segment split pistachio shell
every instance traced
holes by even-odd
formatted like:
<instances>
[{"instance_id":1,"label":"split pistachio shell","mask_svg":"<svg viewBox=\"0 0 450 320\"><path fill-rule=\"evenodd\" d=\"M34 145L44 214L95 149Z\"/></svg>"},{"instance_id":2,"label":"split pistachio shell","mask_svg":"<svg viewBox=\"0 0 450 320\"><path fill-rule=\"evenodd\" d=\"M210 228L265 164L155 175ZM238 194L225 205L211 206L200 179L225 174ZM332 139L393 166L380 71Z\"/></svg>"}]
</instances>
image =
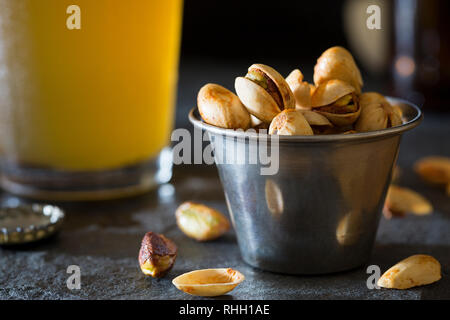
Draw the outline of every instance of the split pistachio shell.
<instances>
[{"instance_id":1,"label":"split pistachio shell","mask_svg":"<svg viewBox=\"0 0 450 320\"><path fill-rule=\"evenodd\" d=\"M312 93L311 85L307 82L303 81L303 75L300 70L296 69L289 74L289 76L285 79L294 95L296 103L296 109L305 109L307 110L311 108L311 91Z\"/></svg>"},{"instance_id":2,"label":"split pistachio shell","mask_svg":"<svg viewBox=\"0 0 450 320\"><path fill-rule=\"evenodd\" d=\"M312 106L314 108L329 105L335 102L339 99L351 93L355 92L355 88L349 84L341 80L330 80L320 84L315 90L311 98Z\"/></svg>"},{"instance_id":3,"label":"split pistachio shell","mask_svg":"<svg viewBox=\"0 0 450 320\"><path fill-rule=\"evenodd\" d=\"M406 289L418 286L430 284L441 279L441 266L438 260L431 256L420 254L411 256L401 261L386 271L380 278L377 283L379 287L399 289Z\"/></svg>"},{"instance_id":4,"label":"split pistachio shell","mask_svg":"<svg viewBox=\"0 0 450 320\"><path fill-rule=\"evenodd\" d=\"M414 168L415 172L422 178L426 181L437 184L450 184L450 158L439 156L430 156L419 160L415 163Z\"/></svg>"},{"instance_id":5,"label":"split pistachio shell","mask_svg":"<svg viewBox=\"0 0 450 320\"><path fill-rule=\"evenodd\" d=\"M412 190L394 185L391 185L389 188L385 203L386 209L390 211L394 215L402 215L406 213L412 213L416 215L424 215L431 214L433 210L431 203L420 194Z\"/></svg>"},{"instance_id":6,"label":"split pistachio shell","mask_svg":"<svg viewBox=\"0 0 450 320\"><path fill-rule=\"evenodd\" d=\"M230 224L227 218L223 214L218 211L201 204L190 202L184 202L176 211L176 218L178 227L189 237L199 241L206 241L213 240L221 236L230 229Z\"/></svg>"},{"instance_id":7,"label":"split pistachio shell","mask_svg":"<svg viewBox=\"0 0 450 320\"><path fill-rule=\"evenodd\" d=\"M275 70L268 66L260 64L254 64L248 69L248 73L246 77L238 77L235 81L235 86L236 92L242 102L250 113L259 119L269 124L275 116L283 110L295 108L295 99L293 94L283 77Z\"/></svg>"},{"instance_id":8,"label":"split pistachio shell","mask_svg":"<svg viewBox=\"0 0 450 320\"><path fill-rule=\"evenodd\" d=\"M325 116L321 114L314 111L306 110L300 110L300 111L310 125L311 126L327 126L332 127L333 125Z\"/></svg>"},{"instance_id":9,"label":"split pistachio shell","mask_svg":"<svg viewBox=\"0 0 450 320\"><path fill-rule=\"evenodd\" d=\"M319 85L315 90L312 96L312 104L313 110L323 115L336 126L346 126L355 122L359 116L361 111L355 95L355 88L341 80L329 80ZM346 112L336 112L337 110L352 106L354 111ZM341 103L343 105L337 105Z\"/></svg>"},{"instance_id":10,"label":"split pistachio shell","mask_svg":"<svg viewBox=\"0 0 450 320\"><path fill-rule=\"evenodd\" d=\"M218 127L232 129L236 129L240 128L245 129L249 128L250 124L250 115L247 110L236 95L227 89L217 84L207 84L201 88L198 94L197 101L200 114L203 120L207 123Z\"/></svg>"},{"instance_id":11,"label":"split pistachio shell","mask_svg":"<svg viewBox=\"0 0 450 320\"><path fill-rule=\"evenodd\" d=\"M336 79L342 80L348 83L354 87L357 93L360 93L363 85L363 82L360 71L357 66L350 52L342 47L337 46L328 49L320 56L314 68L314 84L317 86L329 80Z\"/></svg>"},{"instance_id":12,"label":"split pistachio shell","mask_svg":"<svg viewBox=\"0 0 450 320\"><path fill-rule=\"evenodd\" d=\"M292 109L288 109L278 114L272 121L269 128L269 134L288 135L313 135L313 131L311 127L305 118L299 110Z\"/></svg>"},{"instance_id":13,"label":"split pistachio shell","mask_svg":"<svg viewBox=\"0 0 450 320\"><path fill-rule=\"evenodd\" d=\"M219 268L217 269L206 269L189 272L176 277L172 282L175 287L180 290L191 295L209 297L224 295L232 290L246 278L239 271L229 268Z\"/></svg>"}]
</instances>

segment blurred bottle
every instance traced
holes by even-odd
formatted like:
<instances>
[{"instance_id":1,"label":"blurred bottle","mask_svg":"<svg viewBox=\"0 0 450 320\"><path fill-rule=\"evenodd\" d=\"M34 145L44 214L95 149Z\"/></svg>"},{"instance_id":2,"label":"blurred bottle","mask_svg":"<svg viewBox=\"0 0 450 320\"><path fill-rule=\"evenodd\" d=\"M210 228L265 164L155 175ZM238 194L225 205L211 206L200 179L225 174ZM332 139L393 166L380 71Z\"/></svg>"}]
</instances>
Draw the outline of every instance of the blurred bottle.
<instances>
[{"instance_id":1,"label":"blurred bottle","mask_svg":"<svg viewBox=\"0 0 450 320\"><path fill-rule=\"evenodd\" d=\"M376 87L384 90L391 95L400 97L411 101L428 109L447 111L450 103L450 97L447 92L450 88L450 43L449 39L450 25L450 2L446 0L396 0L392 1L382 0L347 0L344 9L345 30L349 41L351 51L355 54L367 74L366 78L378 79ZM381 10L381 30L366 28L366 21L369 15L366 11L369 5L378 5Z\"/></svg>"},{"instance_id":2,"label":"blurred bottle","mask_svg":"<svg viewBox=\"0 0 450 320\"><path fill-rule=\"evenodd\" d=\"M444 0L395 0L393 9L394 31L392 50L393 59L391 81L393 94L412 101L428 109L447 111L450 103L450 97L448 93L450 89L450 49L448 40L450 3Z\"/></svg>"}]
</instances>

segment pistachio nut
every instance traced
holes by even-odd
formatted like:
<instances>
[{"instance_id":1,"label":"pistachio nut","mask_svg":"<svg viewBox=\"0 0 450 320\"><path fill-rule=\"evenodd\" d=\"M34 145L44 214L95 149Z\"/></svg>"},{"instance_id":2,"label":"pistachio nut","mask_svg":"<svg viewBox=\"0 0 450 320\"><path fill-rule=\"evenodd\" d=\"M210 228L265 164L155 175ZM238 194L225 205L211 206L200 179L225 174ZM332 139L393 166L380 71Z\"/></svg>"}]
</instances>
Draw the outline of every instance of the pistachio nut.
<instances>
[{"instance_id":1,"label":"pistachio nut","mask_svg":"<svg viewBox=\"0 0 450 320\"><path fill-rule=\"evenodd\" d=\"M297 109L304 109L308 110L311 109L311 95L313 91L313 87L307 82L303 81L304 77L299 69L295 69L290 73L286 79L286 81L294 95Z\"/></svg>"},{"instance_id":2,"label":"pistachio nut","mask_svg":"<svg viewBox=\"0 0 450 320\"><path fill-rule=\"evenodd\" d=\"M379 287L398 289L406 289L414 287L433 283L441 279L441 266L438 260L433 257L428 255L418 254L409 257L399 262L386 271L379 279L377 283Z\"/></svg>"},{"instance_id":3,"label":"pistachio nut","mask_svg":"<svg viewBox=\"0 0 450 320\"><path fill-rule=\"evenodd\" d=\"M407 213L411 213L417 215L424 215L431 214L433 210L433 206L428 200L418 193L412 190L394 185L391 184L388 191L385 203L385 209L393 216L401 216Z\"/></svg>"},{"instance_id":4,"label":"pistachio nut","mask_svg":"<svg viewBox=\"0 0 450 320\"><path fill-rule=\"evenodd\" d=\"M348 83L355 88L355 92L359 94L363 85L363 82L360 71L357 66L350 52L342 47L336 46L326 50L318 59L314 69L314 84L317 86L327 81L335 79L341 80Z\"/></svg>"},{"instance_id":5,"label":"pistachio nut","mask_svg":"<svg viewBox=\"0 0 450 320\"><path fill-rule=\"evenodd\" d=\"M338 126L345 126L354 123L358 118L361 111L354 87L347 83L341 80L330 80L320 84L315 90L311 98L313 110L323 115L335 125Z\"/></svg>"},{"instance_id":6,"label":"pistachio nut","mask_svg":"<svg viewBox=\"0 0 450 320\"><path fill-rule=\"evenodd\" d=\"M245 130L250 127L250 115L247 110L236 95L227 89L219 85L210 83L201 88L198 94L197 101L199 112L203 120L207 123L221 128L236 129L241 128Z\"/></svg>"},{"instance_id":7,"label":"pistachio nut","mask_svg":"<svg viewBox=\"0 0 450 320\"><path fill-rule=\"evenodd\" d=\"M227 218L223 214L216 210L208 207L202 204L191 202L185 202L179 206L179 207L176 211L176 219L178 227L189 237L199 241L206 241L213 240L221 236L230 229L230 224Z\"/></svg>"},{"instance_id":8,"label":"pistachio nut","mask_svg":"<svg viewBox=\"0 0 450 320\"><path fill-rule=\"evenodd\" d=\"M305 118L302 114L300 110L291 109L287 109L278 114L272 121L269 128L269 134L286 135L312 135L314 134L312 129Z\"/></svg>"},{"instance_id":9,"label":"pistachio nut","mask_svg":"<svg viewBox=\"0 0 450 320\"><path fill-rule=\"evenodd\" d=\"M255 64L249 67L246 77L236 77L235 84L236 92L242 102L250 113L259 119L269 124L275 116L280 112L286 109L295 109L295 98L291 90L285 80L277 71L270 67L262 64Z\"/></svg>"},{"instance_id":10,"label":"pistachio nut","mask_svg":"<svg viewBox=\"0 0 450 320\"><path fill-rule=\"evenodd\" d=\"M450 184L450 158L445 157L441 156L430 156L421 159L416 162L414 166L414 169L417 174L426 181L431 183L440 184Z\"/></svg>"},{"instance_id":11,"label":"pistachio nut","mask_svg":"<svg viewBox=\"0 0 450 320\"><path fill-rule=\"evenodd\" d=\"M175 287L180 290L191 295L209 297L224 295L232 290L239 284L245 280L245 276L238 271L230 268L218 268L216 269L207 269L192 271L181 275L175 278L172 282Z\"/></svg>"},{"instance_id":12,"label":"pistachio nut","mask_svg":"<svg viewBox=\"0 0 450 320\"><path fill-rule=\"evenodd\" d=\"M174 265L177 255L177 246L172 241L161 234L157 234L152 232L147 232L142 241L138 259L140 267L143 273L150 276L159 278L164 276Z\"/></svg>"},{"instance_id":13,"label":"pistachio nut","mask_svg":"<svg viewBox=\"0 0 450 320\"><path fill-rule=\"evenodd\" d=\"M373 92L361 94L359 104L360 102L361 113L355 125L355 129L359 132L366 132L375 130L379 130L392 127L397 126L402 124L402 119L399 114L381 94Z\"/></svg>"}]
</instances>

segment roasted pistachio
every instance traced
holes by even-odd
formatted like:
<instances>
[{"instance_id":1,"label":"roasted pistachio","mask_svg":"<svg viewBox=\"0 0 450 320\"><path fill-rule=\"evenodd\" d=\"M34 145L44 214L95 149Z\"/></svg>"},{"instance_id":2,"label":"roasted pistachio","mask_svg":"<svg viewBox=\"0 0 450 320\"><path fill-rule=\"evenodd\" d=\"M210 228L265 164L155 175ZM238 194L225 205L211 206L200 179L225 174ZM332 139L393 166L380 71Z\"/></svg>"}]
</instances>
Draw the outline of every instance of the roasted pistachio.
<instances>
[{"instance_id":1,"label":"roasted pistachio","mask_svg":"<svg viewBox=\"0 0 450 320\"><path fill-rule=\"evenodd\" d=\"M355 93L360 93L363 85L361 74L350 52L342 47L337 46L328 49L320 56L314 68L314 82L316 86L333 79L341 80L348 83L355 88Z\"/></svg>"},{"instance_id":2,"label":"roasted pistachio","mask_svg":"<svg viewBox=\"0 0 450 320\"><path fill-rule=\"evenodd\" d=\"M417 215L426 215L432 213L433 208L430 202L421 195L416 192L412 190L394 185L391 185L389 188L385 204L384 213L388 218L391 216L402 216L406 213L411 213Z\"/></svg>"},{"instance_id":3,"label":"roasted pistachio","mask_svg":"<svg viewBox=\"0 0 450 320\"><path fill-rule=\"evenodd\" d=\"M291 109L287 109L278 114L272 121L269 128L269 134L288 135L312 135L314 134L312 129L302 114L300 110Z\"/></svg>"},{"instance_id":4,"label":"roasted pistachio","mask_svg":"<svg viewBox=\"0 0 450 320\"><path fill-rule=\"evenodd\" d=\"M217 84L207 84L201 88L198 94L197 101L199 111L202 118L206 123L222 128L235 129L241 128L246 130L250 125L250 115L247 110L236 95L227 89Z\"/></svg>"},{"instance_id":5,"label":"roasted pistachio","mask_svg":"<svg viewBox=\"0 0 450 320\"><path fill-rule=\"evenodd\" d=\"M431 156L420 159L414 164L414 169L417 174L426 181L432 183L445 185L450 183L450 158L445 157L441 156Z\"/></svg>"},{"instance_id":6,"label":"roasted pistachio","mask_svg":"<svg viewBox=\"0 0 450 320\"><path fill-rule=\"evenodd\" d=\"M293 93L284 79L276 70L268 66L260 64L255 64L249 67L246 77L236 77L235 86L237 94L249 112L259 119L269 124L277 114L283 110L295 108L295 99Z\"/></svg>"},{"instance_id":7,"label":"roasted pistachio","mask_svg":"<svg viewBox=\"0 0 450 320\"><path fill-rule=\"evenodd\" d=\"M286 79L286 81L294 95L296 103L296 109L304 109L308 110L311 109L311 95L313 91L311 85L307 82L303 81L304 77L299 69L295 69L290 73Z\"/></svg>"},{"instance_id":8,"label":"roasted pistachio","mask_svg":"<svg viewBox=\"0 0 450 320\"><path fill-rule=\"evenodd\" d=\"M213 240L221 236L230 229L230 224L227 218L223 214L216 210L208 207L202 204L191 202L184 202L176 211L176 218L178 227L189 237L199 241L204 241Z\"/></svg>"},{"instance_id":9,"label":"roasted pistachio","mask_svg":"<svg viewBox=\"0 0 450 320\"><path fill-rule=\"evenodd\" d=\"M147 232L142 241L139 256L139 261L140 267L143 273L150 276L159 278L164 276L173 267L177 254L177 247L171 240L162 235L151 232Z\"/></svg>"},{"instance_id":10,"label":"roasted pistachio","mask_svg":"<svg viewBox=\"0 0 450 320\"><path fill-rule=\"evenodd\" d=\"M234 289L239 284L245 280L245 276L238 271L230 268L220 268L216 269L206 269L189 272L176 277L172 282L175 287L180 290L191 295L208 297L224 295Z\"/></svg>"},{"instance_id":11,"label":"roasted pistachio","mask_svg":"<svg viewBox=\"0 0 450 320\"><path fill-rule=\"evenodd\" d=\"M314 92L311 99L313 110L323 115L332 122L335 126L345 126L354 123L360 115L360 111L359 103L353 86L341 80L330 80L320 84Z\"/></svg>"},{"instance_id":12,"label":"roasted pistachio","mask_svg":"<svg viewBox=\"0 0 450 320\"><path fill-rule=\"evenodd\" d=\"M359 132L366 132L375 130L379 130L392 127L397 126L402 124L402 120L399 114L382 95L374 92L368 92L370 93L365 93L360 96L360 101L361 113L355 125L356 130Z\"/></svg>"},{"instance_id":13,"label":"roasted pistachio","mask_svg":"<svg viewBox=\"0 0 450 320\"><path fill-rule=\"evenodd\" d=\"M311 127L313 131L314 134L324 134L330 130L332 127L333 129L333 124L323 115L317 112L309 110L299 110L303 115Z\"/></svg>"},{"instance_id":14,"label":"roasted pistachio","mask_svg":"<svg viewBox=\"0 0 450 320\"><path fill-rule=\"evenodd\" d=\"M407 289L412 287L430 284L441 279L441 266L438 260L431 256L420 254L411 256L401 261L386 271L377 282L378 286L386 288L403 289Z\"/></svg>"}]
</instances>

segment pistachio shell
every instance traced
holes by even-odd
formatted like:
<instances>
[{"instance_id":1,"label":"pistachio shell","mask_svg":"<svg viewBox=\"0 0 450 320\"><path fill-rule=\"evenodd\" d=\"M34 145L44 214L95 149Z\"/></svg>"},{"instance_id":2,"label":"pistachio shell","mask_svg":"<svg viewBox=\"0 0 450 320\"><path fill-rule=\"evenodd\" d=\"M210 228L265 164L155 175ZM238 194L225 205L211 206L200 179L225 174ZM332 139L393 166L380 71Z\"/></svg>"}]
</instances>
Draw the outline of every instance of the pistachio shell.
<instances>
[{"instance_id":1,"label":"pistachio shell","mask_svg":"<svg viewBox=\"0 0 450 320\"><path fill-rule=\"evenodd\" d=\"M285 79L294 95L296 103L296 109L311 109L311 85L307 82L303 82L303 75L300 70L296 69L289 74L289 76Z\"/></svg>"},{"instance_id":2,"label":"pistachio shell","mask_svg":"<svg viewBox=\"0 0 450 320\"><path fill-rule=\"evenodd\" d=\"M320 56L314 68L314 82L317 86L324 82L334 79L342 80L348 83L354 87L357 93L360 93L363 82L360 72L350 52L343 48L337 46L328 49Z\"/></svg>"},{"instance_id":3,"label":"pistachio shell","mask_svg":"<svg viewBox=\"0 0 450 320\"><path fill-rule=\"evenodd\" d=\"M311 127L308 123L305 118L299 110L291 109L287 109L277 115L272 121L269 128L269 134L288 135L313 135L313 131Z\"/></svg>"},{"instance_id":4,"label":"pistachio shell","mask_svg":"<svg viewBox=\"0 0 450 320\"><path fill-rule=\"evenodd\" d=\"M399 262L384 273L377 282L378 286L386 288L403 289L429 284L437 281L441 279L441 266L438 260L431 256L419 254L411 256Z\"/></svg>"},{"instance_id":5,"label":"pistachio shell","mask_svg":"<svg viewBox=\"0 0 450 320\"><path fill-rule=\"evenodd\" d=\"M325 116L317 112L308 110L300 110L300 111L303 115L311 127L312 126L328 126L332 127L333 125Z\"/></svg>"},{"instance_id":6,"label":"pistachio shell","mask_svg":"<svg viewBox=\"0 0 450 320\"><path fill-rule=\"evenodd\" d=\"M312 108L325 106L337 101L340 98L351 93L355 92L355 88L349 84L341 80L330 80L320 84L315 90L311 98Z\"/></svg>"},{"instance_id":7,"label":"pistachio shell","mask_svg":"<svg viewBox=\"0 0 450 320\"><path fill-rule=\"evenodd\" d=\"M431 214L433 210L432 204L420 194L412 190L394 185L391 185L389 188L385 203L386 209L393 213L393 215L402 215L405 213L412 213L416 215L424 215Z\"/></svg>"},{"instance_id":8,"label":"pistachio shell","mask_svg":"<svg viewBox=\"0 0 450 320\"><path fill-rule=\"evenodd\" d=\"M366 105L363 109L361 106L361 113L355 125L355 129L359 132L367 132L369 131L385 129L387 126L388 121L388 117L385 111L380 103L374 103L370 105Z\"/></svg>"},{"instance_id":9,"label":"pistachio shell","mask_svg":"<svg viewBox=\"0 0 450 320\"><path fill-rule=\"evenodd\" d=\"M442 184L450 184L450 158L445 157L441 156L430 156L421 159L416 162L414 166L414 169L417 174L426 181L431 183Z\"/></svg>"},{"instance_id":10,"label":"pistachio shell","mask_svg":"<svg viewBox=\"0 0 450 320\"><path fill-rule=\"evenodd\" d=\"M216 269L206 269L189 272L176 277L172 282L175 287L180 290L191 295L210 297L223 295L231 291L239 284L245 280L245 276L238 271L230 268L220 268Z\"/></svg>"},{"instance_id":11,"label":"pistachio shell","mask_svg":"<svg viewBox=\"0 0 450 320\"><path fill-rule=\"evenodd\" d=\"M362 108L363 108L367 105L370 105L375 103L384 104L389 104L389 103L384 96L378 93L374 92L367 92L362 94L361 94L359 98L359 102Z\"/></svg>"},{"instance_id":12,"label":"pistachio shell","mask_svg":"<svg viewBox=\"0 0 450 320\"><path fill-rule=\"evenodd\" d=\"M207 241L216 239L224 234L230 229L230 225L228 219L220 212L204 205L192 202L186 202L181 204L176 211L176 219L178 227L189 237L199 241Z\"/></svg>"},{"instance_id":13,"label":"pistachio shell","mask_svg":"<svg viewBox=\"0 0 450 320\"><path fill-rule=\"evenodd\" d=\"M236 92L240 99L247 109L249 113L253 115L264 122L270 123L277 114L281 112L280 108L270 94L263 88L254 82L246 78L242 77L238 77L235 81L235 86Z\"/></svg>"},{"instance_id":14,"label":"pistachio shell","mask_svg":"<svg viewBox=\"0 0 450 320\"><path fill-rule=\"evenodd\" d=\"M375 130L379 130L395 126L401 125L402 121L401 117L385 98L385 97L378 93L374 92L371 92L360 95L359 102L361 110L361 114L355 126L356 130L360 132L366 132Z\"/></svg>"},{"instance_id":15,"label":"pistachio shell","mask_svg":"<svg viewBox=\"0 0 450 320\"><path fill-rule=\"evenodd\" d=\"M271 80L272 85L277 92L276 96L273 90L272 94L262 86L260 86L257 82L245 77L238 77L235 81L235 86L236 92L242 102L250 113L264 122L270 123L277 114L283 110L295 108L295 97L283 77L275 70L268 66L260 64L254 64L248 69L249 73L256 72ZM281 101L277 104L277 100Z\"/></svg>"},{"instance_id":16,"label":"pistachio shell","mask_svg":"<svg viewBox=\"0 0 450 320\"><path fill-rule=\"evenodd\" d=\"M249 73L253 70L258 70L262 72L267 76L274 82L278 89L281 95L283 102L283 108L286 109L295 108L295 98L289 86L281 74L279 74L276 70L269 66L262 64L254 64L248 68Z\"/></svg>"},{"instance_id":17,"label":"pistachio shell","mask_svg":"<svg viewBox=\"0 0 450 320\"><path fill-rule=\"evenodd\" d=\"M324 112L318 111L318 112L328 118L334 125L339 126L346 126L354 123L358 118L361 112L361 108L358 107L357 111L352 113L339 114L335 113Z\"/></svg>"},{"instance_id":18,"label":"pistachio shell","mask_svg":"<svg viewBox=\"0 0 450 320\"><path fill-rule=\"evenodd\" d=\"M250 115L244 106L236 95L227 89L217 84L207 84L201 88L198 94L197 101L199 112L203 120L207 123L221 128L238 129L238 128L247 129L250 125Z\"/></svg>"}]
</instances>

